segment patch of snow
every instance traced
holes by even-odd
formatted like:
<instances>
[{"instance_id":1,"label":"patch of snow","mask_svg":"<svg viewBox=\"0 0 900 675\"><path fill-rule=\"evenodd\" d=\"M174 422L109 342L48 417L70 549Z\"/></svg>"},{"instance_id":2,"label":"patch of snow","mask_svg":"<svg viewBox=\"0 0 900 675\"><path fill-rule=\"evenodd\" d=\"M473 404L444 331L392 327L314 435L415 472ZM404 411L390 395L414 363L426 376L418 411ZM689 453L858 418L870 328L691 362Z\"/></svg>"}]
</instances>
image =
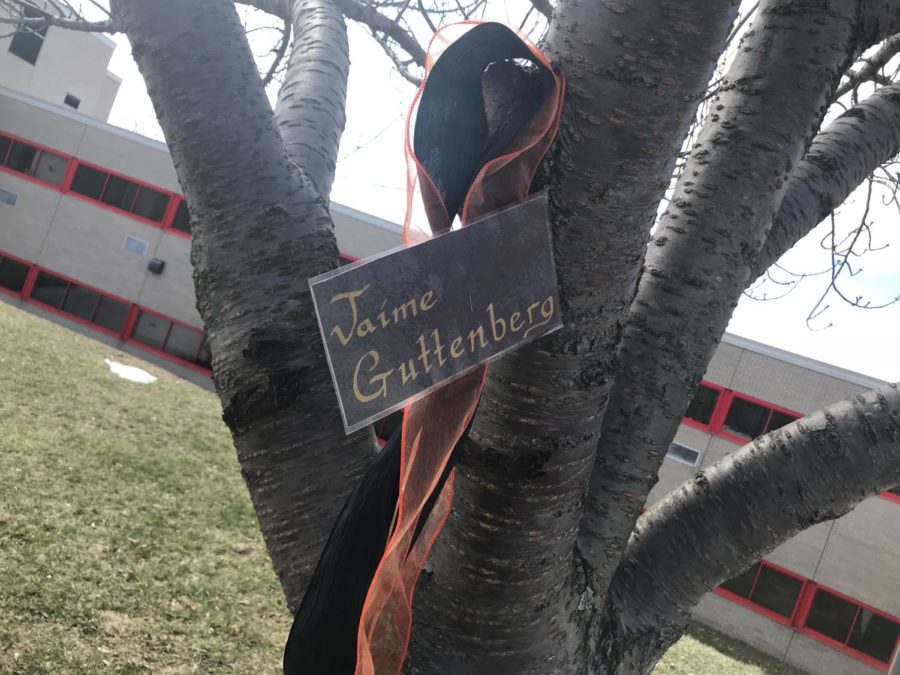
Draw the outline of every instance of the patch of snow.
<instances>
[{"instance_id":1,"label":"patch of snow","mask_svg":"<svg viewBox=\"0 0 900 675\"><path fill-rule=\"evenodd\" d=\"M110 371L114 374L122 378L136 383L149 384L155 382L158 378L144 370L133 366L129 366L109 359L104 359L105 363L109 366Z\"/></svg>"}]
</instances>

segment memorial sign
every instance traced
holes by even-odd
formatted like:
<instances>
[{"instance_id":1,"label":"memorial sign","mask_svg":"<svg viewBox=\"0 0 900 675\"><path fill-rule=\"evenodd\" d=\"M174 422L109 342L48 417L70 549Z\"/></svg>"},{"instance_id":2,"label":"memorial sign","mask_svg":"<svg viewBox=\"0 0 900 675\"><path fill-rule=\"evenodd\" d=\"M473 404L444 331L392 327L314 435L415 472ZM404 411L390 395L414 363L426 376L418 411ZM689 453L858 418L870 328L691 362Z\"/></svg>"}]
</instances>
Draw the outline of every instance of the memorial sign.
<instances>
[{"instance_id":1,"label":"memorial sign","mask_svg":"<svg viewBox=\"0 0 900 675\"><path fill-rule=\"evenodd\" d=\"M541 194L461 228L410 247L398 249L338 269L308 280L346 431L350 433L421 396L442 383L562 326L547 214L546 194Z\"/></svg>"}]
</instances>

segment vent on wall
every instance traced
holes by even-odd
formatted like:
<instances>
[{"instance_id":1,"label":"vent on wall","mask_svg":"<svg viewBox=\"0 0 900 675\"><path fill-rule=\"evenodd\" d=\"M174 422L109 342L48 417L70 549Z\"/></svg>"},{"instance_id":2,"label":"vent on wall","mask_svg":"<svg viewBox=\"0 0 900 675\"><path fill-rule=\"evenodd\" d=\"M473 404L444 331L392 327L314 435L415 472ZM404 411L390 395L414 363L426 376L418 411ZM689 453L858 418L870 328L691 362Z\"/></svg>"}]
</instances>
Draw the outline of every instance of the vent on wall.
<instances>
[{"instance_id":1,"label":"vent on wall","mask_svg":"<svg viewBox=\"0 0 900 675\"><path fill-rule=\"evenodd\" d=\"M81 102L81 99L72 95L67 93L64 100L65 105L69 106L75 109L78 109Z\"/></svg>"},{"instance_id":2,"label":"vent on wall","mask_svg":"<svg viewBox=\"0 0 900 675\"><path fill-rule=\"evenodd\" d=\"M17 194L2 188L0 188L0 203L15 206L17 202L18 196Z\"/></svg>"},{"instance_id":3,"label":"vent on wall","mask_svg":"<svg viewBox=\"0 0 900 675\"><path fill-rule=\"evenodd\" d=\"M673 442L670 446L668 451L666 457L693 467L698 465L701 453L696 450L678 443Z\"/></svg>"},{"instance_id":4,"label":"vent on wall","mask_svg":"<svg viewBox=\"0 0 900 675\"><path fill-rule=\"evenodd\" d=\"M149 246L147 241L130 236L127 236L123 243L123 249L128 252L135 254L139 256L143 256L147 253Z\"/></svg>"}]
</instances>

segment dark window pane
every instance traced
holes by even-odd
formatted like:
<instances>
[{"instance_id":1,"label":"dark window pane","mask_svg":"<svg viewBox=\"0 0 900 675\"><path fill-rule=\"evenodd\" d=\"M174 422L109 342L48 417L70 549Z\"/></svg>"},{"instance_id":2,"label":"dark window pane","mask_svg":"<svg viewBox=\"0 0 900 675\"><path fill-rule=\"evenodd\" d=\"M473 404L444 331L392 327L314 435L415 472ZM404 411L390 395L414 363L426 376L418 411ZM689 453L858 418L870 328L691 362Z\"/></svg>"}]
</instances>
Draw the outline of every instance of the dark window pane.
<instances>
[{"instance_id":1,"label":"dark window pane","mask_svg":"<svg viewBox=\"0 0 900 675\"><path fill-rule=\"evenodd\" d=\"M79 165L76 170L71 186L72 191L94 199L100 199L107 176L106 172L84 165Z\"/></svg>"},{"instance_id":2,"label":"dark window pane","mask_svg":"<svg viewBox=\"0 0 900 675\"><path fill-rule=\"evenodd\" d=\"M126 210L130 210L136 193L138 189L138 185L131 181L116 176L110 175L106 188L103 193L102 200L105 203Z\"/></svg>"},{"instance_id":3,"label":"dark window pane","mask_svg":"<svg viewBox=\"0 0 900 675\"><path fill-rule=\"evenodd\" d=\"M666 457L667 457L691 466L696 466L700 457L700 453L696 450L678 443L673 442L668 449Z\"/></svg>"},{"instance_id":4,"label":"dark window pane","mask_svg":"<svg viewBox=\"0 0 900 675\"><path fill-rule=\"evenodd\" d=\"M760 564L756 563L745 572L722 583L719 587L744 598L749 598Z\"/></svg>"},{"instance_id":5,"label":"dark window pane","mask_svg":"<svg viewBox=\"0 0 900 675\"><path fill-rule=\"evenodd\" d=\"M900 486L896 486L896 487L889 489L888 492L889 492L896 495L900 495Z\"/></svg>"},{"instance_id":6,"label":"dark window pane","mask_svg":"<svg viewBox=\"0 0 900 675\"><path fill-rule=\"evenodd\" d=\"M64 297L68 282L46 272L41 271L37 276L34 287L31 293L31 297L41 302L57 308L61 306Z\"/></svg>"},{"instance_id":7,"label":"dark window pane","mask_svg":"<svg viewBox=\"0 0 900 675\"><path fill-rule=\"evenodd\" d=\"M864 609L860 613L852 632L848 645L853 648L886 663L890 660L900 632L900 624Z\"/></svg>"},{"instance_id":8,"label":"dark window pane","mask_svg":"<svg viewBox=\"0 0 900 675\"><path fill-rule=\"evenodd\" d=\"M12 143L11 139L7 137L0 135L0 165L5 165L5 161L7 153Z\"/></svg>"},{"instance_id":9,"label":"dark window pane","mask_svg":"<svg viewBox=\"0 0 900 675\"><path fill-rule=\"evenodd\" d=\"M211 369L211 351L207 340L205 337L204 339L197 356L196 363L204 368Z\"/></svg>"},{"instance_id":10,"label":"dark window pane","mask_svg":"<svg viewBox=\"0 0 900 675\"><path fill-rule=\"evenodd\" d=\"M186 328L176 324L173 324L167 340L164 347L164 351L178 357L193 363L204 336L200 332Z\"/></svg>"},{"instance_id":11,"label":"dark window pane","mask_svg":"<svg viewBox=\"0 0 900 675\"><path fill-rule=\"evenodd\" d=\"M69 106L77 110L81 102L80 98L79 98L67 93L64 99L64 104Z\"/></svg>"},{"instance_id":12,"label":"dark window pane","mask_svg":"<svg viewBox=\"0 0 900 675\"><path fill-rule=\"evenodd\" d=\"M128 305L106 297L101 297L100 302L95 313L93 321L97 325L108 329L118 333L122 331L128 314Z\"/></svg>"},{"instance_id":13,"label":"dark window pane","mask_svg":"<svg viewBox=\"0 0 900 675\"><path fill-rule=\"evenodd\" d=\"M186 203L183 199L179 205L172 224L172 228L190 234L190 216Z\"/></svg>"},{"instance_id":14,"label":"dark window pane","mask_svg":"<svg viewBox=\"0 0 900 675\"><path fill-rule=\"evenodd\" d=\"M32 167L38 150L33 146L18 141L14 141L6 162L6 166L11 169L30 175L32 172Z\"/></svg>"},{"instance_id":15,"label":"dark window pane","mask_svg":"<svg viewBox=\"0 0 900 675\"><path fill-rule=\"evenodd\" d=\"M141 187L139 191L132 210L135 214L159 223L162 219L169 201L169 196L155 190L145 187Z\"/></svg>"},{"instance_id":16,"label":"dark window pane","mask_svg":"<svg viewBox=\"0 0 900 675\"><path fill-rule=\"evenodd\" d=\"M30 266L8 258L0 258L0 286L15 292L20 292L24 286Z\"/></svg>"},{"instance_id":17,"label":"dark window pane","mask_svg":"<svg viewBox=\"0 0 900 675\"><path fill-rule=\"evenodd\" d=\"M768 415L769 409L746 400L734 397L724 425L728 431L749 438L755 438L763 433Z\"/></svg>"},{"instance_id":18,"label":"dark window pane","mask_svg":"<svg viewBox=\"0 0 900 675\"><path fill-rule=\"evenodd\" d=\"M36 29L27 27L17 30L14 34L9 46L8 51L29 63L33 65L35 64L43 44L47 29L46 25ZM27 16L29 9L25 7Z\"/></svg>"},{"instance_id":19,"label":"dark window pane","mask_svg":"<svg viewBox=\"0 0 900 675\"><path fill-rule=\"evenodd\" d=\"M767 431L772 431L787 425L797 419L795 416L785 413L777 411L773 411L768 427Z\"/></svg>"},{"instance_id":20,"label":"dark window pane","mask_svg":"<svg viewBox=\"0 0 900 675\"><path fill-rule=\"evenodd\" d=\"M63 310L80 318L88 320L92 318L97 302L100 296L95 292L76 285L72 284L66 297L62 308Z\"/></svg>"},{"instance_id":21,"label":"dark window pane","mask_svg":"<svg viewBox=\"0 0 900 675\"><path fill-rule=\"evenodd\" d=\"M756 586L750 599L755 603L787 618L791 616L802 586L802 581L766 566L762 566Z\"/></svg>"},{"instance_id":22,"label":"dark window pane","mask_svg":"<svg viewBox=\"0 0 900 675\"><path fill-rule=\"evenodd\" d=\"M855 604L842 599L818 588L806 622L806 626L842 643L846 641L858 608Z\"/></svg>"},{"instance_id":23,"label":"dark window pane","mask_svg":"<svg viewBox=\"0 0 900 675\"><path fill-rule=\"evenodd\" d=\"M403 415L402 411L397 411L378 421L374 424L376 436L381 439L387 441L391 438L396 429L402 424Z\"/></svg>"},{"instance_id":24,"label":"dark window pane","mask_svg":"<svg viewBox=\"0 0 900 675\"><path fill-rule=\"evenodd\" d=\"M44 150L40 154L34 172L35 177L58 186L63 180L68 164L68 159L59 156Z\"/></svg>"},{"instance_id":25,"label":"dark window pane","mask_svg":"<svg viewBox=\"0 0 900 675\"><path fill-rule=\"evenodd\" d=\"M133 333L133 338L139 341L158 349L162 349L167 334L172 323L167 320L145 312L141 312L138 317Z\"/></svg>"},{"instance_id":26,"label":"dark window pane","mask_svg":"<svg viewBox=\"0 0 900 675\"><path fill-rule=\"evenodd\" d=\"M719 395L718 391L704 385L700 385L684 416L703 424L709 424L711 418Z\"/></svg>"}]
</instances>

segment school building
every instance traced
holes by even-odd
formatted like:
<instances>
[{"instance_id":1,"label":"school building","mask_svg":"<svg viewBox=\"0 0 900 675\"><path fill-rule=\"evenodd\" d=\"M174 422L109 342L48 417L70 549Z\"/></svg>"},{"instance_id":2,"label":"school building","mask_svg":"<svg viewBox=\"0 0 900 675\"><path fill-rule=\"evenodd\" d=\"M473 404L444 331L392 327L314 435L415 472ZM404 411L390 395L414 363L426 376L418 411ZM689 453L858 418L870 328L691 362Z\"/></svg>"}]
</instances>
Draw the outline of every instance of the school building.
<instances>
[{"instance_id":1,"label":"school building","mask_svg":"<svg viewBox=\"0 0 900 675\"><path fill-rule=\"evenodd\" d=\"M190 262L190 219L165 145L105 123L121 81L106 69L116 44L104 36L52 28L19 30L0 39L0 299L153 361L208 387L210 356L195 303ZM900 488L869 499L848 515L802 532L743 574L710 593L695 612L697 619L815 675L886 673L900 633ZM726 334L664 462L650 502L751 439L814 410L879 385L881 381ZM400 245L400 226L337 204L332 205L339 247L347 258L363 257ZM389 418L378 428L384 435L395 421Z\"/></svg>"}]
</instances>

